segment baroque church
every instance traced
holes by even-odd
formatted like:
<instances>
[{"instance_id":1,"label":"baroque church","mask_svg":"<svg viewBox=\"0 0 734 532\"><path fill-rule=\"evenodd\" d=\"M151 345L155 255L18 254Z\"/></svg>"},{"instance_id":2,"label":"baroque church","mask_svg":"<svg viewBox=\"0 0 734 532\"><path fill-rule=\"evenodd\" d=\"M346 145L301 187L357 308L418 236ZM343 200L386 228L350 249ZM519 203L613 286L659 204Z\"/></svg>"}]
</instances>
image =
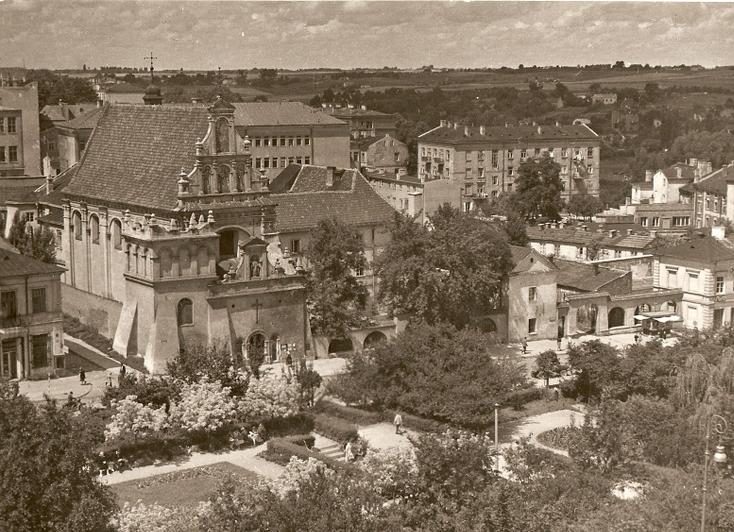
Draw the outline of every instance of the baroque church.
<instances>
[{"instance_id":1,"label":"baroque church","mask_svg":"<svg viewBox=\"0 0 734 532\"><path fill-rule=\"evenodd\" d=\"M369 261L389 239L387 227L395 211L373 191L359 171L326 167L291 165L271 183L252 163L250 138L236 132L235 107L219 98L211 105L106 105L80 162L65 175L59 220L61 239L58 252L65 267L63 294L65 310L114 338L113 348L124 355L142 355L150 372L166 372L166 363L182 349L198 344L223 344L242 357L262 357L270 361L283 359L288 353L303 354L311 343L303 282L309 234L320 218L335 217L361 231ZM368 287L375 288L371 272L357 272Z\"/></svg>"}]
</instances>

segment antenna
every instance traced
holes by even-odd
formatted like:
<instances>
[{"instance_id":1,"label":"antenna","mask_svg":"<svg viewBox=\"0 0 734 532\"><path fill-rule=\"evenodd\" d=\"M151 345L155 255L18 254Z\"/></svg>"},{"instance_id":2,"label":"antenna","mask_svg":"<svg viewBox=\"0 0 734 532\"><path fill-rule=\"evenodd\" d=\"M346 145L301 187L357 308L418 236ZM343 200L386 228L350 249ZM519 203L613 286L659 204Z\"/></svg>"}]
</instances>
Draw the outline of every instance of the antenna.
<instances>
[{"instance_id":1,"label":"antenna","mask_svg":"<svg viewBox=\"0 0 734 532\"><path fill-rule=\"evenodd\" d=\"M153 61L158 58L155 56L153 56L153 52L151 51L149 56L145 56L147 57L143 58L150 61L150 68L149 70L151 78L151 83L153 80L154 65Z\"/></svg>"}]
</instances>

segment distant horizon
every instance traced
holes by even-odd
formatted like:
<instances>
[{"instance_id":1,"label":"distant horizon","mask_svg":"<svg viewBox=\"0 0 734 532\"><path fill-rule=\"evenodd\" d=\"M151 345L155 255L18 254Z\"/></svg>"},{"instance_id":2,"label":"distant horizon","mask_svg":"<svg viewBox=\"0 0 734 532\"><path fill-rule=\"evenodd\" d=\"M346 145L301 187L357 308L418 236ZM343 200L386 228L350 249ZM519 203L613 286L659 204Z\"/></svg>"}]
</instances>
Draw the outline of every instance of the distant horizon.
<instances>
[{"instance_id":1,"label":"distant horizon","mask_svg":"<svg viewBox=\"0 0 734 532\"><path fill-rule=\"evenodd\" d=\"M710 68L734 64L734 3L573 2L218 2L198 1L0 0L0 65L58 70L80 69L84 63L93 68L109 65L144 67L151 49L156 57L156 70L232 70L257 68L300 69L380 69L385 65L405 70L431 64L438 68L517 68L518 64L542 66L627 63L661 65L698 64Z\"/></svg>"}]
</instances>

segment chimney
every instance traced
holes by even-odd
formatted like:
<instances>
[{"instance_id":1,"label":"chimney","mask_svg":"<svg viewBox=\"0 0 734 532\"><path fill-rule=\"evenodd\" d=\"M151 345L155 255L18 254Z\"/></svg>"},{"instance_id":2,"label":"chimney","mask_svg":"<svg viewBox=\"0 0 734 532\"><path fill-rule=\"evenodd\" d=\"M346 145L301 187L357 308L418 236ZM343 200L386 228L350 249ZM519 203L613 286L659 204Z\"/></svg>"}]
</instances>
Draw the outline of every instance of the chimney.
<instances>
[{"instance_id":1,"label":"chimney","mask_svg":"<svg viewBox=\"0 0 734 532\"><path fill-rule=\"evenodd\" d=\"M470 136L469 128L468 126L464 126L464 136Z\"/></svg>"},{"instance_id":2,"label":"chimney","mask_svg":"<svg viewBox=\"0 0 734 532\"><path fill-rule=\"evenodd\" d=\"M612 229L612 230L609 231L609 234L610 238L613 238L617 236L617 230Z\"/></svg>"},{"instance_id":3,"label":"chimney","mask_svg":"<svg viewBox=\"0 0 734 532\"><path fill-rule=\"evenodd\" d=\"M50 174L46 176L45 185L45 189L46 195L49 195L52 191L52 182L53 180Z\"/></svg>"},{"instance_id":4,"label":"chimney","mask_svg":"<svg viewBox=\"0 0 734 532\"><path fill-rule=\"evenodd\" d=\"M681 178L682 176L682 168L681 166L677 166L676 168L676 172L677 178Z\"/></svg>"},{"instance_id":5,"label":"chimney","mask_svg":"<svg viewBox=\"0 0 734 532\"><path fill-rule=\"evenodd\" d=\"M326 169L326 188L332 188L334 184L334 177L335 167L333 166L327 166Z\"/></svg>"},{"instance_id":6,"label":"chimney","mask_svg":"<svg viewBox=\"0 0 734 532\"><path fill-rule=\"evenodd\" d=\"M581 227L584 232L588 232L588 226L585 224L584 223Z\"/></svg>"},{"instance_id":7,"label":"chimney","mask_svg":"<svg viewBox=\"0 0 734 532\"><path fill-rule=\"evenodd\" d=\"M563 230L565 225L563 221L560 221L558 224L558 228Z\"/></svg>"},{"instance_id":8,"label":"chimney","mask_svg":"<svg viewBox=\"0 0 734 532\"><path fill-rule=\"evenodd\" d=\"M365 105L361 105L360 108L363 111L367 111L367 106Z\"/></svg>"},{"instance_id":9,"label":"chimney","mask_svg":"<svg viewBox=\"0 0 734 532\"><path fill-rule=\"evenodd\" d=\"M537 133L538 135L542 135L543 134L543 130L541 126L538 126L537 129Z\"/></svg>"},{"instance_id":10,"label":"chimney","mask_svg":"<svg viewBox=\"0 0 734 532\"><path fill-rule=\"evenodd\" d=\"M725 238L725 227L720 225L716 225L711 227L711 236L716 239L719 240L724 240Z\"/></svg>"},{"instance_id":11,"label":"chimney","mask_svg":"<svg viewBox=\"0 0 734 532\"><path fill-rule=\"evenodd\" d=\"M652 182L653 172L652 170L646 170L645 173L645 182Z\"/></svg>"},{"instance_id":12,"label":"chimney","mask_svg":"<svg viewBox=\"0 0 734 532\"><path fill-rule=\"evenodd\" d=\"M486 126L482 125L481 125L479 129L480 135L485 135L486 133Z\"/></svg>"},{"instance_id":13,"label":"chimney","mask_svg":"<svg viewBox=\"0 0 734 532\"><path fill-rule=\"evenodd\" d=\"M453 128L454 130L458 130L458 123L456 122L453 123Z\"/></svg>"},{"instance_id":14,"label":"chimney","mask_svg":"<svg viewBox=\"0 0 734 532\"><path fill-rule=\"evenodd\" d=\"M407 169L403 167L402 167L398 169L397 176L398 179L407 175Z\"/></svg>"},{"instance_id":15,"label":"chimney","mask_svg":"<svg viewBox=\"0 0 734 532\"><path fill-rule=\"evenodd\" d=\"M447 127L448 123L447 120L440 120L440 127Z\"/></svg>"},{"instance_id":16,"label":"chimney","mask_svg":"<svg viewBox=\"0 0 734 532\"><path fill-rule=\"evenodd\" d=\"M560 127L560 125L559 121L556 121L555 124L556 127Z\"/></svg>"},{"instance_id":17,"label":"chimney","mask_svg":"<svg viewBox=\"0 0 734 532\"><path fill-rule=\"evenodd\" d=\"M631 197L627 196L626 198L625 196L625 206L630 206L631 204Z\"/></svg>"}]
</instances>

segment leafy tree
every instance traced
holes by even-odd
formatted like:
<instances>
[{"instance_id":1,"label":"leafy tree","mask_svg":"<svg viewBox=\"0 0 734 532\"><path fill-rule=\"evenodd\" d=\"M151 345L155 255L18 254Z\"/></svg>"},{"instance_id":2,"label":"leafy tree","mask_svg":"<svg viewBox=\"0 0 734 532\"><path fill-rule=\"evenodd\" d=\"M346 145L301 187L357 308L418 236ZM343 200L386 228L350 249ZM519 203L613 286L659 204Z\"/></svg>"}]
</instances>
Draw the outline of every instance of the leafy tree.
<instances>
[{"instance_id":1,"label":"leafy tree","mask_svg":"<svg viewBox=\"0 0 734 532\"><path fill-rule=\"evenodd\" d=\"M55 239L52 232L46 228L34 230L28 223L28 219L26 215L20 218L16 212L11 226L8 240L21 254L30 256L36 259L47 263L54 264L56 257L55 251L56 249Z\"/></svg>"},{"instance_id":2,"label":"leafy tree","mask_svg":"<svg viewBox=\"0 0 734 532\"><path fill-rule=\"evenodd\" d=\"M379 297L392 313L408 312L413 318L431 323L446 321L460 328L470 325L477 316L485 315L499 304L503 282L511 268L511 258L505 235L495 227L460 212L446 205L440 208L430 221L432 226L430 230L415 223L409 218L397 215L391 229L391 241L375 263L375 271L380 279Z\"/></svg>"},{"instance_id":3,"label":"leafy tree","mask_svg":"<svg viewBox=\"0 0 734 532\"><path fill-rule=\"evenodd\" d=\"M219 345L209 346L195 345L189 348L180 351L175 358L167 363L168 374L175 380L179 380L186 383L196 383L205 378L212 382L217 381L230 389L233 396L243 396L247 389L247 378L235 370L236 359L226 347Z\"/></svg>"},{"instance_id":4,"label":"leafy tree","mask_svg":"<svg viewBox=\"0 0 734 532\"><path fill-rule=\"evenodd\" d=\"M594 196L583 194L578 194L571 196L567 206L568 211L572 214L584 217L589 219L602 210L603 210L603 205L600 199Z\"/></svg>"},{"instance_id":5,"label":"leafy tree","mask_svg":"<svg viewBox=\"0 0 734 532\"><path fill-rule=\"evenodd\" d=\"M560 177L560 165L547 155L537 159L530 159L522 163L519 167L515 185L516 192L512 195L512 202L517 212L528 218L534 218L542 216L555 220L560 219L559 213L563 206L561 195L563 187Z\"/></svg>"},{"instance_id":6,"label":"leafy tree","mask_svg":"<svg viewBox=\"0 0 734 532\"><path fill-rule=\"evenodd\" d=\"M690 131L676 138L672 143L668 156L668 162L683 160L690 157L696 157L700 159L711 161L714 168L718 167L725 164L734 159L734 135L727 130L713 132L707 131Z\"/></svg>"},{"instance_id":7,"label":"leafy tree","mask_svg":"<svg viewBox=\"0 0 734 532\"><path fill-rule=\"evenodd\" d=\"M612 388L612 392L619 392L619 385L620 361L616 349L598 340L591 340L581 344L571 346L568 351L568 365L577 372L574 383L575 393L588 401L600 398L603 390L607 387Z\"/></svg>"},{"instance_id":8,"label":"leafy tree","mask_svg":"<svg viewBox=\"0 0 734 532\"><path fill-rule=\"evenodd\" d=\"M310 266L306 281L307 300L313 334L334 337L345 337L349 329L364 322L363 312L368 296L368 290L355 276L355 271L364 270L367 266L361 236L358 231L334 219L323 219L312 232L307 255Z\"/></svg>"},{"instance_id":9,"label":"leafy tree","mask_svg":"<svg viewBox=\"0 0 734 532\"><path fill-rule=\"evenodd\" d=\"M562 367L559 360L556 352L552 350L546 350L538 355L535 361L536 365L537 375L545 380L545 386L547 387L550 379L558 376Z\"/></svg>"},{"instance_id":10,"label":"leafy tree","mask_svg":"<svg viewBox=\"0 0 734 532\"><path fill-rule=\"evenodd\" d=\"M347 401L357 401L382 407L403 409L408 412L469 427L487 426L492 423L494 403L501 402L512 389L524 382L523 372L515 361L491 358L488 348L493 342L491 337L473 330L457 330L450 325L442 324L432 325L418 324L410 327L391 341L378 346L367 355L354 356L349 363L347 373L337 379L335 392Z\"/></svg>"},{"instance_id":11,"label":"leafy tree","mask_svg":"<svg viewBox=\"0 0 734 532\"><path fill-rule=\"evenodd\" d=\"M0 446L3 451L0 455L0 483L3 487L3 495L0 499L0 529L22 532L110 531L109 521L116 508L114 499L107 488L97 481L95 473L89 466L93 458L92 451L77 434L85 429L79 426L68 410L57 408L52 401L38 408L22 396L9 398L4 396L0 400Z\"/></svg>"},{"instance_id":12,"label":"leafy tree","mask_svg":"<svg viewBox=\"0 0 734 532\"><path fill-rule=\"evenodd\" d=\"M507 219L502 226L508 237L510 243L519 246L525 246L528 244L529 240L527 233L527 229L525 221L521 217L514 213L508 215Z\"/></svg>"}]
</instances>

